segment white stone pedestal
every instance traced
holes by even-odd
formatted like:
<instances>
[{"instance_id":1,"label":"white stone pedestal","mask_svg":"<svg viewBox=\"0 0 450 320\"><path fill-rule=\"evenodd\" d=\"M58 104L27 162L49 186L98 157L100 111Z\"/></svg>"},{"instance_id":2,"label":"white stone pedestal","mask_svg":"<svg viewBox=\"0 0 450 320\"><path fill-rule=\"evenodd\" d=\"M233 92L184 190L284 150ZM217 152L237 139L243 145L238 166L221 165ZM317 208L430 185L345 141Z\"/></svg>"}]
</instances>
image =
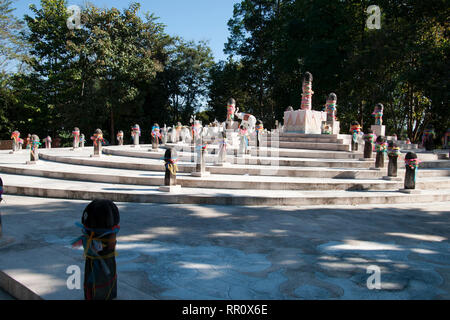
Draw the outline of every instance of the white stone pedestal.
<instances>
[{"instance_id":1,"label":"white stone pedestal","mask_svg":"<svg viewBox=\"0 0 450 320\"><path fill-rule=\"evenodd\" d=\"M400 189L399 192L409 194L421 194L422 192L421 190L413 189Z\"/></svg>"},{"instance_id":2,"label":"white stone pedestal","mask_svg":"<svg viewBox=\"0 0 450 320\"><path fill-rule=\"evenodd\" d=\"M294 111L286 111L284 114L284 132L289 132L307 134L321 134L321 130L322 122L327 120L327 113L325 112L309 110L296 110Z\"/></svg>"},{"instance_id":3,"label":"white stone pedestal","mask_svg":"<svg viewBox=\"0 0 450 320\"><path fill-rule=\"evenodd\" d=\"M400 177L394 177L388 176L384 176L383 178L384 180L393 181L401 181L404 180Z\"/></svg>"},{"instance_id":4,"label":"white stone pedestal","mask_svg":"<svg viewBox=\"0 0 450 320\"><path fill-rule=\"evenodd\" d=\"M29 165L33 165L37 164L37 161L26 161L26 164Z\"/></svg>"},{"instance_id":5,"label":"white stone pedestal","mask_svg":"<svg viewBox=\"0 0 450 320\"><path fill-rule=\"evenodd\" d=\"M340 133L340 122L338 121L323 121L322 124L322 128L326 126L324 125L328 125L331 129L331 135L339 135Z\"/></svg>"},{"instance_id":6,"label":"white stone pedestal","mask_svg":"<svg viewBox=\"0 0 450 320\"><path fill-rule=\"evenodd\" d=\"M171 186L161 186L159 187L159 191L173 193L180 192L181 190L181 185L175 185Z\"/></svg>"},{"instance_id":7,"label":"white stone pedestal","mask_svg":"<svg viewBox=\"0 0 450 320\"><path fill-rule=\"evenodd\" d=\"M191 176L196 177L209 177L211 175L210 172L206 171L204 172L193 172L192 171Z\"/></svg>"},{"instance_id":8,"label":"white stone pedestal","mask_svg":"<svg viewBox=\"0 0 450 320\"><path fill-rule=\"evenodd\" d=\"M373 132L377 137L380 136L385 136L385 126L383 125L372 125L371 128Z\"/></svg>"},{"instance_id":9,"label":"white stone pedestal","mask_svg":"<svg viewBox=\"0 0 450 320\"><path fill-rule=\"evenodd\" d=\"M221 167L230 167L231 165L231 164L227 162L222 162L224 163L215 163L214 166Z\"/></svg>"}]
</instances>

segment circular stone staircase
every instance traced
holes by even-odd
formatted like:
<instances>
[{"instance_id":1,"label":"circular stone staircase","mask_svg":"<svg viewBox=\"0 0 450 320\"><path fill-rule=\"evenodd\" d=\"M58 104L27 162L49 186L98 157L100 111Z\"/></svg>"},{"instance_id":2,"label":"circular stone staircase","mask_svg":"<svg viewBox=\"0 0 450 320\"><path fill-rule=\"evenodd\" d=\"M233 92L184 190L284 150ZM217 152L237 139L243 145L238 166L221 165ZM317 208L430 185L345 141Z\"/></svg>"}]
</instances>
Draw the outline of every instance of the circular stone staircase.
<instances>
[{"instance_id":1,"label":"circular stone staircase","mask_svg":"<svg viewBox=\"0 0 450 320\"><path fill-rule=\"evenodd\" d=\"M406 194L398 191L403 188L404 167L402 155L398 161L400 181L389 181L382 179L387 173L387 167L379 171L369 169L374 166L374 161L361 161L363 145L359 147L360 152L349 152L350 135L313 135L280 133L264 136L263 147L257 150L252 139L250 156L238 156L236 147L227 148L229 166L215 166L219 144L210 143L206 160L206 170L212 174L207 177L195 177L191 175L195 170L195 147L189 144L169 143L156 151L151 151L151 145L129 146L108 146L103 148L103 155L99 158L92 158L93 147L74 150L66 148L40 150L40 161L32 166L25 163L29 158L29 150L22 150L14 154L4 151L0 151L0 175L4 182L4 194L58 198L92 200L100 197L122 202L177 203L274 206L279 205L338 205L383 204L450 201L450 161L441 159L436 153L418 153L422 162L418 174L416 186L420 194ZM182 188L177 194L158 191L164 180L164 167L162 159L166 147L176 147L179 156L177 182Z\"/></svg>"}]
</instances>

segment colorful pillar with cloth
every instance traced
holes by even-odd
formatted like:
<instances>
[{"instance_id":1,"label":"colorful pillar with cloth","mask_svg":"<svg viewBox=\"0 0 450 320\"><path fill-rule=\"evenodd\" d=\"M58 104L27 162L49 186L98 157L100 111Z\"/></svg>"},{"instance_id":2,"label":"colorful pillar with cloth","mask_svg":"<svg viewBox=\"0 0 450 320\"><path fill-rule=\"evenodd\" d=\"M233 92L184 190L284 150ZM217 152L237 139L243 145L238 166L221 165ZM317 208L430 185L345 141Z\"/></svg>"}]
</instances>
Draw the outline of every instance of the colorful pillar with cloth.
<instances>
[{"instance_id":1,"label":"colorful pillar with cloth","mask_svg":"<svg viewBox=\"0 0 450 320\"><path fill-rule=\"evenodd\" d=\"M16 130L17 131L12 132L11 138L13 141L12 149L13 151L14 152L18 150L19 150L20 138L20 132Z\"/></svg>"},{"instance_id":2,"label":"colorful pillar with cloth","mask_svg":"<svg viewBox=\"0 0 450 320\"><path fill-rule=\"evenodd\" d=\"M78 127L77 128L76 126L72 132L73 138L73 147L74 149L79 147L80 141L80 131Z\"/></svg>"},{"instance_id":3,"label":"colorful pillar with cloth","mask_svg":"<svg viewBox=\"0 0 450 320\"><path fill-rule=\"evenodd\" d=\"M408 152L406 156L405 157L405 170L406 168L405 177L405 186L404 184L405 189L415 189L415 188L417 173L420 164L420 160L418 158L416 153L412 152Z\"/></svg>"},{"instance_id":4,"label":"colorful pillar with cloth","mask_svg":"<svg viewBox=\"0 0 450 320\"><path fill-rule=\"evenodd\" d=\"M81 224L76 223L82 230L82 236L72 242L72 247L83 247L84 251L85 261L84 294L86 300L110 300L117 297L117 291L116 250L116 236L120 229L120 217L118 208L111 200L93 200L85 209L82 214Z\"/></svg>"},{"instance_id":5,"label":"colorful pillar with cloth","mask_svg":"<svg viewBox=\"0 0 450 320\"><path fill-rule=\"evenodd\" d=\"M136 124L130 129L132 130L131 134L133 141L134 145L139 145L139 138L141 135L141 130L139 125L137 124Z\"/></svg>"},{"instance_id":6,"label":"colorful pillar with cloth","mask_svg":"<svg viewBox=\"0 0 450 320\"><path fill-rule=\"evenodd\" d=\"M372 114L375 118L375 125L382 125L383 121L382 116L383 118L383 114L384 108L383 104L379 103L375 106L373 113Z\"/></svg>"},{"instance_id":7,"label":"colorful pillar with cloth","mask_svg":"<svg viewBox=\"0 0 450 320\"><path fill-rule=\"evenodd\" d=\"M91 138L92 142L93 140L94 150L94 155L100 155L101 153L102 142L103 143L105 143L105 141L103 137L103 134L101 129L96 129L96 131L92 137Z\"/></svg>"},{"instance_id":8,"label":"colorful pillar with cloth","mask_svg":"<svg viewBox=\"0 0 450 320\"><path fill-rule=\"evenodd\" d=\"M327 114L327 121L334 121L336 120L337 104L337 97L335 93L330 93L328 97L325 105L324 110Z\"/></svg>"},{"instance_id":9,"label":"colorful pillar with cloth","mask_svg":"<svg viewBox=\"0 0 450 320\"><path fill-rule=\"evenodd\" d=\"M30 161L34 162L38 161L39 158L38 153L39 146L41 146L41 143L39 138L37 135L33 134L31 138L30 157Z\"/></svg>"},{"instance_id":10,"label":"colorful pillar with cloth","mask_svg":"<svg viewBox=\"0 0 450 320\"><path fill-rule=\"evenodd\" d=\"M351 147L352 145L352 151L357 151L358 149L358 139L361 133L361 128L360 124L356 121L353 121L350 128L350 132L352 135L352 142Z\"/></svg>"},{"instance_id":11,"label":"colorful pillar with cloth","mask_svg":"<svg viewBox=\"0 0 450 320\"><path fill-rule=\"evenodd\" d=\"M312 108L312 97L314 93L312 89L312 85L313 77L311 73L310 72L306 72L303 78L302 89L302 95L301 110L311 110Z\"/></svg>"}]
</instances>

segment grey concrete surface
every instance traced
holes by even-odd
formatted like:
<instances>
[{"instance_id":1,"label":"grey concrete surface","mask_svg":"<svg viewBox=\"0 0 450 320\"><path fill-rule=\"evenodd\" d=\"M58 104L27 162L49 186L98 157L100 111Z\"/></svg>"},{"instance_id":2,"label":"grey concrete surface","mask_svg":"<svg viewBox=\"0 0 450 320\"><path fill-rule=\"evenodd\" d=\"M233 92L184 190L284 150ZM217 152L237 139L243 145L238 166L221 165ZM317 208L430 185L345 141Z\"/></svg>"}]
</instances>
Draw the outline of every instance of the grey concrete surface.
<instances>
[{"instance_id":1,"label":"grey concrete surface","mask_svg":"<svg viewBox=\"0 0 450 320\"><path fill-rule=\"evenodd\" d=\"M4 290L0 289L0 300L16 300L13 297L6 292Z\"/></svg>"},{"instance_id":2,"label":"grey concrete surface","mask_svg":"<svg viewBox=\"0 0 450 320\"><path fill-rule=\"evenodd\" d=\"M121 215L121 230L118 236L118 258L119 299L450 299L450 255L449 251L450 225L449 202L441 203L392 205L280 207L244 207L118 203ZM82 252L71 248L69 242L80 235L80 230L75 226L88 202L13 196L5 196L6 202L1 205L4 235L16 239L11 245L0 249L0 270L45 299L82 299L82 290L68 290L66 268L71 265L83 266ZM381 270L381 289L368 290L367 283L373 265Z\"/></svg>"}]
</instances>

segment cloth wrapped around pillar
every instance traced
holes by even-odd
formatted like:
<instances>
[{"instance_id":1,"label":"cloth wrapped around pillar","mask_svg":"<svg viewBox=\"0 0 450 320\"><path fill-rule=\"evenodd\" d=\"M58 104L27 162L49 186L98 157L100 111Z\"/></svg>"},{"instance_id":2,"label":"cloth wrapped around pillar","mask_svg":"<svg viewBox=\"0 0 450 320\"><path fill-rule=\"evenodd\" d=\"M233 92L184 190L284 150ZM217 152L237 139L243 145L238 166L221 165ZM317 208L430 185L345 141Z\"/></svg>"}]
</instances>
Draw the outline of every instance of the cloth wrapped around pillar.
<instances>
[{"instance_id":1,"label":"cloth wrapped around pillar","mask_svg":"<svg viewBox=\"0 0 450 320\"><path fill-rule=\"evenodd\" d=\"M100 156L102 152L102 143L105 143L105 141L103 137L103 134L101 129L96 129L96 130L95 134L91 137L91 140L93 140L94 148L94 156Z\"/></svg>"},{"instance_id":2,"label":"cloth wrapped around pillar","mask_svg":"<svg viewBox=\"0 0 450 320\"><path fill-rule=\"evenodd\" d=\"M376 140L376 157L375 168L384 168L385 155L387 152L387 147L386 138L382 136L378 136Z\"/></svg>"},{"instance_id":3,"label":"cloth wrapped around pillar","mask_svg":"<svg viewBox=\"0 0 450 320\"><path fill-rule=\"evenodd\" d=\"M350 130L351 135L352 133L351 150L354 151L358 151L358 140L361 133L361 128L360 124L356 121L353 121Z\"/></svg>"},{"instance_id":4,"label":"cloth wrapped around pillar","mask_svg":"<svg viewBox=\"0 0 450 320\"><path fill-rule=\"evenodd\" d=\"M151 133L152 149L154 150L158 150L159 146L159 142L162 137L160 132L160 128L158 124L154 124L154 125L152 128Z\"/></svg>"},{"instance_id":5,"label":"cloth wrapped around pillar","mask_svg":"<svg viewBox=\"0 0 450 320\"><path fill-rule=\"evenodd\" d=\"M433 151L435 147L434 143L435 135L436 137L435 133L434 128L430 126L429 128L425 129L422 138L422 144L424 148L428 151Z\"/></svg>"},{"instance_id":6,"label":"cloth wrapped around pillar","mask_svg":"<svg viewBox=\"0 0 450 320\"><path fill-rule=\"evenodd\" d=\"M71 244L75 247L83 246L84 252L85 260L84 294L86 300L110 300L117 297L117 290L116 253L116 236L120 229L120 217L118 208L111 200L95 200L86 207L83 213L80 226L82 230L83 235L77 239Z\"/></svg>"},{"instance_id":7,"label":"cloth wrapped around pillar","mask_svg":"<svg viewBox=\"0 0 450 320\"><path fill-rule=\"evenodd\" d=\"M34 163L35 161L36 163L39 159L38 150L41 145L41 143L39 137L36 135L32 135L30 145L31 143L30 154L30 161Z\"/></svg>"},{"instance_id":8,"label":"cloth wrapped around pillar","mask_svg":"<svg viewBox=\"0 0 450 320\"><path fill-rule=\"evenodd\" d=\"M261 144L262 134L262 132L264 128L263 124L261 120L258 120L256 126L255 125L256 135L256 147L259 148Z\"/></svg>"},{"instance_id":9,"label":"cloth wrapped around pillar","mask_svg":"<svg viewBox=\"0 0 450 320\"><path fill-rule=\"evenodd\" d=\"M21 142L20 136L20 132L18 131L14 131L11 136L11 138L13 141L12 147L12 151L15 152L19 150L20 148L20 140Z\"/></svg>"},{"instance_id":10,"label":"cloth wrapped around pillar","mask_svg":"<svg viewBox=\"0 0 450 320\"><path fill-rule=\"evenodd\" d=\"M398 169L397 162L398 158L401 154L400 149L394 141L389 141L388 145L388 149L387 152L389 160L388 167L388 177L397 177L397 173Z\"/></svg>"},{"instance_id":11,"label":"cloth wrapped around pillar","mask_svg":"<svg viewBox=\"0 0 450 320\"><path fill-rule=\"evenodd\" d=\"M404 189L409 190L414 190L416 187L416 180L417 172L419 167L420 161L418 158L416 153L412 152L408 152L406 156L405 157L405 167L406 171L405 174Z\"/></svg>"},{"instance_id":12,"label":"cloth wrapped around pillar","mask_svg":"<svg viewBox=\"0 0 450 320\"><path fill-rule=\"evenodd\" d=\"M373 154L374 145L376 140L376 138L371 129L369 129L367 133L368 134L365 134L363 140L364 138L365 143L364 150L364 157L365 159L369 159L372 158Z\"/></svg>"},{"instance_id":13,"label":"cloth wrapped around pillar","mask_svg":"<svg viewBox=\"0 0 450 320\"><path fill-rule=\"evenodd\" d=\"M165 163L165 174L164 185L167 186L175 186L176 184L176 175L178 167L177 166L177 161L178 161L176 149L170 148L165 151L164 159L163 157L163 159Z\"/></svg>"}]
</instances>

